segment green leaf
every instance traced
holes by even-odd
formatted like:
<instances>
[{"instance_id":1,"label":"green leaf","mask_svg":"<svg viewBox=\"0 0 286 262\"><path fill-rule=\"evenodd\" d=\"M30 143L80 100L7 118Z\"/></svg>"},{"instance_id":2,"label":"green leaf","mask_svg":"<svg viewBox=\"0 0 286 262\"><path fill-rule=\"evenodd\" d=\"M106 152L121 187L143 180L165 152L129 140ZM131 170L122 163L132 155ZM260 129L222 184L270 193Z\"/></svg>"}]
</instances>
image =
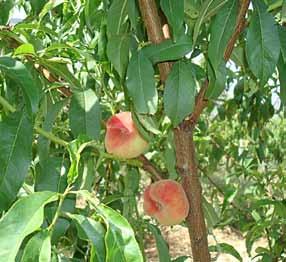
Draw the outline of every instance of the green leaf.
<instances>
[{"instance_id":1,"label":"green leaf","mask_svg":"<svg viewBox=\"0 0 286 262\"><path fill-rule=\"evenodd\" d=\"M286 28L281 26L279 26L279 35L281 47L281 53L284 61L286 64Z\"/></svg>"},{"instance_id":2,"label":"green leaf","mask_svg":"<svg viewBox=\"0 0 286 262\"><path fill-rule=\"evenodd\" d=\"M245 58L244 48L241 46L237 46L235 47L234 47L233 51L232 51L230 59L238 66L243 67L241 68L245 68L246 63Z\"/></svg>"},{"instance_id":3,"label":"green leaf","mask_svg":"<svg viewBox=\"0 0 286 262\"><path fill-rule=\"evenodd\" d=\"M88 159L84 159L83 164L83 168L81 182L80 189L82 190L86 190L91 191L93 190L93 186L95 181L95 177L96 171L98 167L97 166L99 160L96 161L95 157L89 157Z\"/></svg>"},{"instance_id":4,"label":"green leaf","mask_svg":"<svg viewBox=\"0 0 286 262\"><path fill-rule=\"evenodd\" d=\"M40 98L40 93L41 87L36 85L37 81L34 81L32 76L31 74L25 66L25 65L20 62L9 57L0 57L0 70L1 70L10 78L17 82L20 87L22 88L24 95L26 103L27 108L29 113L34 113L38 110L38 106Z\"/></svg>"},{"instance_id":5,"label":"green leaf","mask_svg":"<svg viewBox=\"0 0 286 262\"><path fill-rule=\"evenodd\" d=\"M92 89L86 89L88 90L74 92L71 103L70 114L69 113L70 124L71 130L74 136L76 137L81 134L87 135L92 139L98 139L100 134L101 120L101 109L98 98L95 93Z\"/></svg>"},{"instance_id":6,"label":"green leaf","mask_svg":"<svg viewBox=\"0 0 286 262\"><path fill-rule=\"evenodd\" d=\"M151 134L147 128L146 129L145 123L143 124L144 120L143 122L141 122L142 118L141 116L144 114L136 114L136 112L132 111L132 118L138 130L138 131L144 140L151 142L153 138L152 134Z\"/></svg>"},{"instance_id":7,"label":"green leaf","mask_svg":"<svg viewBox=\"0 0 286 262\"><path fill-rule=\"evenodd\" d=\"M127 68L129 58L129 54L130 36L125 34L126 35L115 35L110 37L107 44L107 55L114 67L121 77L122 78L124 78L126 72L126 68Z\"/></svg>"},{"instance_id":8,"label":"green leaf","mask_svg":"<svg viewBox=\"0 0 286 262\"><path fill-rule=\"evenodd\" d=\"M49 59L50 60L42 58L38 60L39 64L43 66L48 70L50 71L50 73L54 76L59 76L69 83L69 84L75 91L81 89L81 85L78 79L70 72L65 63L61 63L57 61Z\"/></svg>"},{"instance_id":9,"label":"green leaf","mask_svg":"<svg viewBox=\"0 0 286 262\"><path fill-rule=\"evenodd\" d=\"M172 68L172 70L167 79L166 82L164 94L164 106L166 114L171 120L174 126L176 126L186 117L193 111L195 101L196 89L196 83L193 76L191 66L190 64L182 61L178 61Z\"/></svg>"},{"instance_id":10,"label":"green leaf","mask_svg":"<svg viewBox=\"0 0 286 262\"><path fill-rule=\"evenodd\" d=\"M169 249L167 244L162 235L161 234L160 230L154 225L150 224L147 224L148 229L151 231L155 238L160 262L171 262L171 258L169 253Z\"/></svg>"},{"instance_id":11,"label":"green leaf","mask_svg":"<svg viewBox=\"0 0 286 262\"><path fill-rule=\"evenodd\" d=\"M169 178L175 180L178 176L176 169L176 160L175 147L173 139L173 133L169 131L168 136L165 142L164 158L166 167L168 171L168 174Z\"/></svg>"},{"instance_id":12,"label":"green leaf","mask_svg":"<svg viewBox=\"0 0 286 262\"><path fill-rule=\"evenodd\" d=\"M225 88L226 76L226 67L224 62L222 62L217 69L215 73L214 72L210 65L208 65L208 69L209 83L208 88L206 93L206 97L207 97L210 99L215 99L223 92Z\"/></svg>"},{"instance_id":13,"label":"green leaf","mask_svg":"<svg viewBox=\"0 0 286 262\"><path fill-rule=\"evenodd\" d=\"M213 206L203 197L203 209L206 220L207 220L208 228L212 228L219 222L219 218Z\"/></svg>"},{"instance_id":14,"label":"green leaf","mask_svg":"<svg viewBox=\"0 0 286 262\"><path fill-rule=\"evenodd\" d=\"M68 180L68 184L70 184L74 183L79 174L79 165L81 157L81 154L85 148L97 146L97 144L94 140L90 141L87 140L89 139L85 136L79 136L76 140L72 141L68 144L68 148L70 159L71 164L67 175Z\"/></svg>"},{"instance_id":15,"label":"green leaf","mask_svg":"<svg viewBox=\"0 0 286 262\"><path fill-rule=\"evenodd\" d=\"M48 203L55 201L58 197L56 193L49 192L45 191L41 192L38 192L22 198L17 201L2 218L0 221L0 256L2 261L10 262L14 262L16 256L21 244L25 237L40 228L43 222L44 214L44 206Z\"/></svg>"},{"instance_id":16,"label":"green leaf","mask_svg":"<svg viewBox=\"0 0 286 262\"><path fill-rule=\"evenodd\" d=\"M46 0L30 0L30 3L33 11L35 15L38 15L44 6L46 2Z\"/></svg>"},{"instance_id":17,"label":"green leaf","mask_svg":"<svg viewBox=\"0 0 286 262\"><path fill-rule=\"evenodd\" d=\"M9 117L0 122L0 152L1 150L0 159L0 210L6 210L15 199L19 190L21 187L27 174L32 158L32 134L33 136L32 124L25 111L18 112L9 115Z\"/></svg>"},{"instance_id":18,"label":"green leaf","mask_svg":"<svg viewBox=\"0 0 286 262\"><path fill-rule=\"evenodd\" d=\"M261 85L265 84L274 71L279 58L280 50L280 44L278 32L274 17L269 13L267 11L267 7L261 0L256 0L252 2L254 6L254 11L252 16L247 34L246 45L246 55L250 68L253 73L259 80Z\"/></svg>"},{"instance_id":19,"label":"green leaf","mask_svg":"<svg viewBox=\"0 0 286 262\"><path fill-rule=\"evenodd\" d=\"M142 37L142 31L140 27L140 20L139 18L140 16L137 4L137 0L128 0L127 3L127 10L129 19L131 23L132 28L137 31L138 36Z\"/></svg>"},{"instance_id":20,"label":"green leaf","mask_svg":"<svg viewBox=\"0 0 286 262\"><path fill-rule=\"evenodd\" d=\"M123 33L125 33L126 28L124 25L125 21L126 23L127 11L127 1L129 0L114 0L111 5L110 9L108 10L107 21L107 30L108 36L119 35Z\"/></svg>"},{"instance_id":21,"label":"green leaf","mask_svg":"<svg viewBox=\"0 0 286 262\"><path fill-rule=\"evenodd\" d=\"M159 123L156 122L154 118L154 117L146 115L140 114L136 114L136 117L144 129L145 129L149 132L155 135L160 135L161 133L160 129L159 128ZM132 116L133 118L133 115Z\"/></svg>"},{"instance_id":22,"label":"green leaf","mask_svg":"<svg viewBox=\"0 0 286 262\"><path fill-rule=\"evenodd\" d=\"M281 101L284 106L286 106L286 62L284 62L281 55L277 66L279 74L280 90L279 94Z\"/></svg>"},{"instance_id":23,"label":"green leaf","mask_svg":"<svg viewBox=\"0 0 286 262\"><path fill-rule=\"evenodd\" d=\"M72 214L68 214L68 215L75 223L77 228L78 234L81 239L89 241L92 245L92 251L94 258L95 259L91 261L101 262L105 262L106 260L106 255L105 244L104 239L106 231L102 224L88 217L87 217L80 215Z\"/></svg>"},{"instance_id":24,"label":"green leaf","mask_svg":"<svg viewBox=\"0 0 286 262\"><path fill-rule=\"evenodd\" d=\"M58 102L54 103L55 102L50 100L52 99L47 98L46 106L45 111L46 111L46 115L44 117L44 121L42 125L42 129L47 132L51 132L55 121L60 111L69 101L69 99L62 100ZM38 147L38 151L40 162L40 163L51 156L49 154L50 150L50 147L51 141L45 137L41 135L40 135L38 139L38 144L37 142Z\"/></svg>"},{"instance_id":25,"label":"green leaf","mask_svg":"<svg viewBox=\"0 0 286 262\"><path fill-rule=\"evenodd\" d=\"M168 21L171 26L173 33L175 40L183 30L184 10L184 0L179 0L175 1L169 0L161 0L160 3L162 9L167 18Z\"/></svg>"},{"instance_id":26,"label":"green leaf","mask_svg":"<svg viewBox=\"0 0 286 262\"><path fill-rule=\"evenodd\" d=\"M192 42L190 38L186 36L185 36L178 38L175 43L171 40L166 40L158 44L151 44L146 47L143 48L142 51L146 57L150 59L151 60L153 64L155 64L159 62L177 60L183 57L187 54L192 50Z\"/></svg>"},{"instance_id":27,"label":"green leaf","mask_svg":"<svg viewBox=\"0 0 286 262\"><path fill-rule=\"evenodd\" d=\"M239 253L238 253L234 247L226 243L220 243L215 246L210 246L209 248L210 252L216 252L223 253L231 255L237 259L238 261L242 262L243 260Z\"/></svg>"},{"instance_id":28,"label":"green leaf","mask_svg":"<svg viewBox=\"0 0 286 262\"><path fill-rule=\"evenodd\" d=\"M64 3L66 1L64 0L52 0L54 1L49 1L45 4L43 8L39 14L38 18L40 22L41 22L41 21L48 12L49 12L56 7Z\"/></svg>"},{"instance_id":29,"label":"green leaf","mask_svg":"<svg viewBox=\"0 0 286 262\"><path fill-rule=\"evenodd\" d=\"M23 22L16 24L13 30L13 32L22 34L22 30L27 30L25 31L32 30L39 31L43 32L52 36L57 36L57 33L53 30L43 25L40 25L36 23L26 23ZM39 0L34 0L37 1ZM21 40L20 43L22 42ZM18 40L20 40L19 38Z\"/></svg>"},{"instance_id":30,"label":"green leaf","mask_svg":"<svg viewBox=\"0 0 286 262\"><path fill-rule=\"evenodd\" d=\"M33 261L46 262L50 262L51 256L51 240L50 235L48 231L40 231L40 232L36 234L30 239L25 247L21 262L29 262Z\"/></svg>"},{"instance_id":31,"label":"green leaf","mask_svg":"<svg viewBox=\"0 0 286 262\"><path fill-rule=\"evenodd\" d=\"M140 179L140 175L138 169L129 167L126 172L123 179L124 185L123 197L122 199L123 205L123 209L122 214L131 224L134 220L134 216L133 218L134 211L137 207L137 203L136 196L138 194Z\"/></svg>"},{"instance_id":32,"label":"green leaf","mask_svg":"<svg viewBox=\"0 0 286 262\"><path fill-rule=\"evenodd\" d=\"M95 206L99 214L101 215L105 222L107 227L107 231L105 237L105 243L107 252L106 255L106 261L113 262L127 262L131 261L138 262L143 262L143 258L139 246L137 242L133 231L127 220L118 213L109 207L102 205Z\"/></svg>"},{"instance_id":33,"label":"green leaf","mask_svg":"<svg viewBox=\"0 0 286 262\"><path fill-rule=\"evenodd\" d=\"M211 23L210 44L209 42L208 52L209 58L212 64L215 70L219 65L223 59L226 46L233 33L235 29L238 9L240 3L236 0L232 0L227 2L215 17L213 22Z\"/></svg>"},{"instance_id":34,"label":"green leaf","mask_svg":"<svg viewBox=\"0 0 286 262\"><path fill-rule=\"evenodd\" d=\"M0 2L0 11L1 9L0 18L0 25L6 25L8 22L10 16L10 12L14 6L14 1L12 0L5 0Z\"/></svg>"},{"instance_id":35,"label":"green leaf","mask_svg":"<svg viewBox=\"0 0 286 262\"><path fill-rule=\"evenodd\" d=\"M63 164L63 159L59 157L50 157L51 158L47 158L41 161L36 174L35 183L35 191L44 191L61 192L61 183L64 183L64 178L61 174L61 170L64 165Z\"/></svg>"},{"instance_id":36,"label":"green leaf","mask_svg":"<svg viewBox=\"0 0 286 262\"><path fill-rule=\"evenodd\" d=\"M198 19L197 19L194 27L193 38L193 45L195 46L197 39L199 35L200 30L202 25L205 21L208 18L226 3L229 0L205 0L199 12Z\"/></svg>"},{"instance_id":37,"label":"green leaf","mask_svg":"<svg viewBox=\"0 0 286 262\"><path fill-rule=\"evenodd\" d=\"M155 84L154 74L154 70L152 65L150 61L144 56L142 52L137 52L133 54L128 66L127 75L127 80L126 82L127 88L132 99L137 113L147 113L154 114L157 110L158 96Z\"/></svg>"},{"instance_id":38,"label":"green leaf","mask_svg":"<svg viewBox=\"0 0 286 262\"><path fill-rule=\"evenodd\" d=\"M286 1L283 0L283 2L281 12L281 21L283 25L286 21Z\"/></svg>"},{"instance_id":39,"label":"green leaf","mask_svg":"<svg viewBox=\"0 0 286 262\"><path fill-rule=\"evenodd\" d=\"M37 54L35 52L34 46L32 44L26 43L21 45L14 51L14 55L24 55L22 54L26 55L29 54L33 55Z\"/></svg>"},{"instance_id":40,"label":"green leaf","mask_svg":"<svg viewBox=\"0 0 286 262\"><path fill-rule=\"evenodd\" d=\"M101 1L97 0L87 0L85 4L84 11L86 25L87 25L90 31L93 31L97 29L101 25L99 24L102 20L102 10L98 10L98 7L101 3Z\"/></svg>"}]
</instances>

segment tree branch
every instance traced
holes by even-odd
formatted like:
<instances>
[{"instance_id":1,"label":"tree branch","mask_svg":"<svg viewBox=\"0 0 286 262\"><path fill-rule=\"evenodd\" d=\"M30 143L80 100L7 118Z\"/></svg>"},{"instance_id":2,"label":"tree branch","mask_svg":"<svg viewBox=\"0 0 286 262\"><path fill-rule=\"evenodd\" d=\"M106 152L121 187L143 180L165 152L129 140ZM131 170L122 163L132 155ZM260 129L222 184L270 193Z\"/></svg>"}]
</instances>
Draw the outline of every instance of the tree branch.
<instances>
[{"instance_id":1,"label":"tree branch","mask_svg":"<svg viewBox=\"0 0 286 262\"><path fill-rule=\"evenodd\" d=\"M143 155L142 155L138 157L138 160L140 160L142 164L141 168L154 176L155 179L160 180L164 178L165 176L154 164Z\"/></svg>"},{"instance_id":2,"label":"tree branch","mask_svg":"<svg viewBox=\"0 0 286 262\"><path fill-rule=\"evenodd\" d=\"M165 40L164 33L163 35L162 27L156 3L154 0L139 0L140 9L147 32L149 40L154 43L159 43ZM171 70L171 64L167 62L163 63L158 64L160 74L160 78L163 83L166 79Z\"/></svg>"},{"instance_id":3,"label":"tree branch","mask_svg":"<svg viewBox=\"0 0 286 262\"><path fill-rule=\"evenodd\" d=\"M206 80L204 85L201 88L196 100L195 107L193 113L182 122L178 127L174 129L174 134L176 150L177 168L178 172L182 178L182 185L187 195L190 206L190 211L186 220L188 226L192 248L193 261L207 262L210 261L210 255L208 250L207 233L202 207L202 190L199 178L199 174L195 156L195 147L193 139L193 130L203 110L207 105L207 101L205 98L205 93L208 87L208 81ZM155 0L139 0L140 8L145 25L146 26L149 39L154 43L162 42L165 39L162 30ZM249 4L250 0L242 0L235 31L228 43L224 56L225 60L228 60L232 52L234 45L245 25L245 17ZM171 68L170 62L166 67L159 63L159 68L161 79L165 80L170 72Z\"/></svg>"},{"instance_id":4,"label":"tree branch","mask_svg":"<svg viewBox=\"0 0 286 262\"><path fill-rule=\"evenodd\" d=\"M237 18L236 27L234 32L227 45L227 47L224 54L224 58L226 61L229 60L229 59L234 48L235 43L237 40L240 34L243 30L245 26L246 22L246 21L245 17L250 3L250 0L241 0L240 3L240 10Z\"/></svg>"},{"instance_id":5,"label":"tree branch","mask_svg":"<svg viewBox=\"0 0 286 262\"><path fill-rule=\"evenodd\" d=\"M51 83L56 82L60 82L58 83L62 82L58 79L45 68L42 66L36 63L32 57L28 55L26 55L25 58L31 62L33 63L34 67L47 81ZM14 49L18 47L23 43L20 42L16 39L8 36L7 35L5 39L9 44L10 46L10 48L14 48ZM58 90L66 97L70 97L72 94L69 87L65 86L61 86L56 89ZM12 31L13 27L7 26L1 26L0 29L0 31L5 31L9 32Z\"/></svg>"}]
</instances>

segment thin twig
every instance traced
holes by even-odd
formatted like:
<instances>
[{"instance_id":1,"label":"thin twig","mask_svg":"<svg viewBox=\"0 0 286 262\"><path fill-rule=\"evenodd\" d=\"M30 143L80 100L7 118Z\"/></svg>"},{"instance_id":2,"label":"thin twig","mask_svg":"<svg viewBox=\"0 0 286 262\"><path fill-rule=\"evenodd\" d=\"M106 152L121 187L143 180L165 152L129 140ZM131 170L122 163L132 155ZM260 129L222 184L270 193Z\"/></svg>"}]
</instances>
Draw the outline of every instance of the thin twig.
<instances>
[{"instance_id":1,"label":"thin twig","mask_svg":"<svg viewBox=\"0 0 286 262\"><path fill-rule=\"evenodd\" d=\"M155 180L160 180L164 178L165 176L154 164L143 155L142 155L138 157L138 160L140 160L142 164L142 166L141 168L151 174L157 179Z\"/></svg>"},{"instance_id":2,"label":"thin twig","mask_svg":"<svg viewBox=\"0 0 286 262\"><path fill-rule=\"evenodd\" d=\"M241 0L240 3L241 6L240 7L239 13L237 18L236 27L234 32L228 43L224 54L224 58L226 61L229 60L229 59L234 48L234 46L240 34L243 30L245 27L246 21L245 17L250 3L250 0Z\"/></svg>"}]
</instances>

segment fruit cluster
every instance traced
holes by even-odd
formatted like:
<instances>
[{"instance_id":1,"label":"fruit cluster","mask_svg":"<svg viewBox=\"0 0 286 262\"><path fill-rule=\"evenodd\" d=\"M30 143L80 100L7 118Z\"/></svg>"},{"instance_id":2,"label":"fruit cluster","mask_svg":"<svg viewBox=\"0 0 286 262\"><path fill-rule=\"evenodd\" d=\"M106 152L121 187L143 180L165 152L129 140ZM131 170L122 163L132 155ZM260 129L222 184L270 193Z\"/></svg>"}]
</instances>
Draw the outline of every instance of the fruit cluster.
<instances>
[{"instance_id":1,"label":"fruit cluster","mask_svg":"<svg viewBox=\"0 0 286 262\"><path fill-rule=\"evenodd\" d=\"M189 211L189 204L184 190L178 182L169 179L165 179L156 182L147 187L144 193L144 201L143 205L145 213L150 216L156 218L159 223L163 225L172 225L181 223L186 217ZM107 121L106 126L105 146L108 153L112 154L118 157L128 159L137 157L143 153L148 149L148 142L143 139L137 129L132 119L132 116L130 112L122 112L113 116Z\"/></svg>"}]
</instances>

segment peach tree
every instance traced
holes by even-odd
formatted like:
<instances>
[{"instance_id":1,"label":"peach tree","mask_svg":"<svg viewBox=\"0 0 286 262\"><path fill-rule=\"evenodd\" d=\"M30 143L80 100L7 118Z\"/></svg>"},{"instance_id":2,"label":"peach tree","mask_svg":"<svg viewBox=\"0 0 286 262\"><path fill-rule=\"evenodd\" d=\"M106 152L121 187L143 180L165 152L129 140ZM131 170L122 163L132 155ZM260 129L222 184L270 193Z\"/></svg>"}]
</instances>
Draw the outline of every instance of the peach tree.
<instances>
[{"instance_id":1,"label":"peach tree","mask_svg":"<svg viewBox=\"0 0 286 262\"><path fill-rule=\"evenodd\" d=\"M0 0L0 253L1 261L94 261L98 262L147 261L145 250L147 235L152 234L155 239L160 262L192 260L206 262L226 252L242 262L241 254L226 241L209 246L208 236L215 236L212 230L227 226L240 231L244 236L248 254L262 261L284 261L286 257L286 172L286 124L285 120L286 90L286 2L280 0L71 0ZM177 257L170 256L168 243L163 238L161 225L171 226L177 224L188 228L192 253ZM266 245L253 250L253 243L260 238L266 239ZM17 13L21 14L20 19L15 19Z\"/></svg>"}]
</instances>

